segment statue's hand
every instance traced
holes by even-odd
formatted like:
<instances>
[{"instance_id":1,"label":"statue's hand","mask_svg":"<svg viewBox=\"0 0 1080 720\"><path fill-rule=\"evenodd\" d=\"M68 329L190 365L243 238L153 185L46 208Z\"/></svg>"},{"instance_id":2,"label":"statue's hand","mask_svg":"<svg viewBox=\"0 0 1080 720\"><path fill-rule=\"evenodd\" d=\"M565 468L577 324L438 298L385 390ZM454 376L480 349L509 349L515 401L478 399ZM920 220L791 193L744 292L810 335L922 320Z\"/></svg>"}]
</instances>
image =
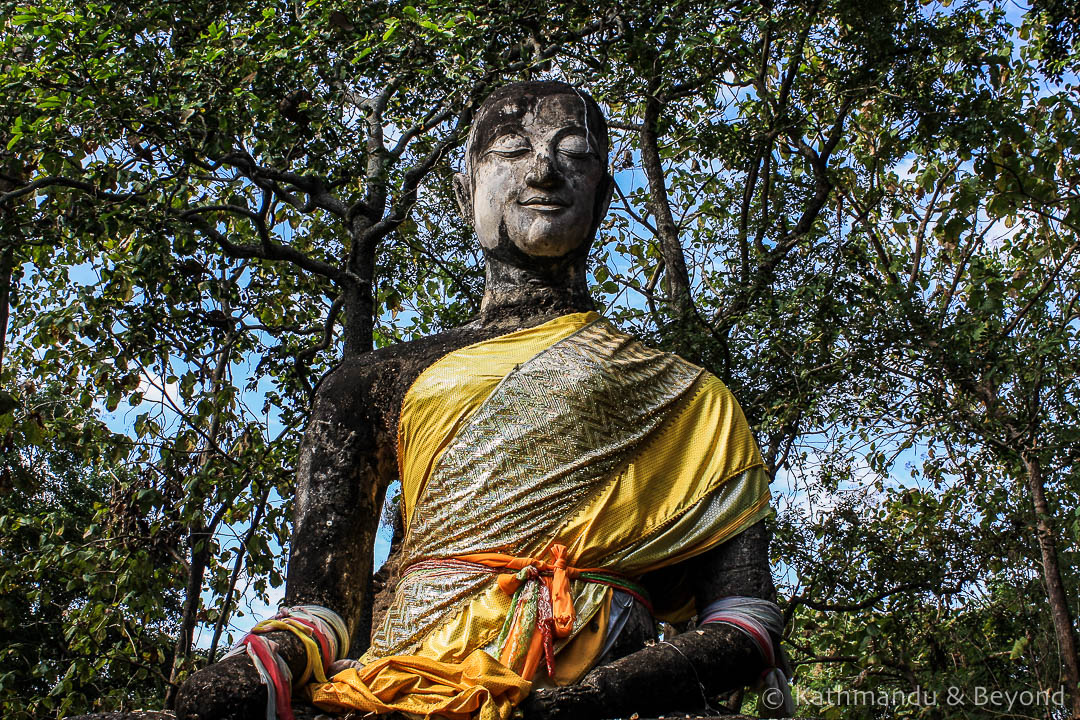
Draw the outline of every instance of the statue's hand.
<instances>
[{"instance_id":1,"label":"statue's hand","mask_svg":"<svg viewBox=\"0 0 1080 720\"><path fill-rule=\"evenodd\" d=\"M600 689L586 678L582 683L571 686L534 690L521 705L526 720L594 720L605 717L603 697Z\"/></svg>"},{"instance_id":2,"label":"statue's hand","mask_svg":"<svg viewBox=\"0 0 1080 720\"><path fill-rule=\"evenodd\" d=\"M177 693L175 708L177 720L266 720L267 688L261 684L259 675L246 653L230 657L200 670L188 677Z\"/></svg>"}]
</instances>

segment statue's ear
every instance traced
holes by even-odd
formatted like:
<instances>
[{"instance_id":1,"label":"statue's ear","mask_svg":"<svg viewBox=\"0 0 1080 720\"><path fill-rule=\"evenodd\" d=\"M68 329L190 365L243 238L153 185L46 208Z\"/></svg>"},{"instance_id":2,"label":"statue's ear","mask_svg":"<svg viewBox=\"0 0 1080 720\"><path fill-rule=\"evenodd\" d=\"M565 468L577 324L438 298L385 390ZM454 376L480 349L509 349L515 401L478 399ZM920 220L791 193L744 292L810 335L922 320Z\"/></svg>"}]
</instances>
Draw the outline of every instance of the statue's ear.
<instances>
[{"instance_id":1,"label":"statue's ear","mask_svg":"<svg viewBox=\"0 0 1080 720\"><path fill-rule=\"evenodd\" d=\"M455 196L461 217L467 224L472 225L474 221L473 215L472 198L472 186L471 177L465 173L454 173L453 181L453 185Z\"/></svg>"},{"instance_id":2,"label":"statue's ear","mask_svg":"<svg viewBox=\"0 0 1080 720\"><path fill-rule=\"evenodd\" d=\"M607 172L597 192L594 213L594 219L593 236L595 236L608 212L613 195L615 186L615 182L613 176Z\"/></svg>"}]
</instances>

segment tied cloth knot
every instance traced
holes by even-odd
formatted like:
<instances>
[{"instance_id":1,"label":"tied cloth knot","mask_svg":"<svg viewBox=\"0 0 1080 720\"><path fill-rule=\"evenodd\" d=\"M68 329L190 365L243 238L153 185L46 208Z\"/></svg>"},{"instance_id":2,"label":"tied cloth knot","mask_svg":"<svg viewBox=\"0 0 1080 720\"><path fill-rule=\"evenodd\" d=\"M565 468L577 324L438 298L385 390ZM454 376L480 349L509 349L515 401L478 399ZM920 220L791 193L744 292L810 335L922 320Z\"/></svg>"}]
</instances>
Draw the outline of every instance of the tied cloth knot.
<instances>
[{"instance_id":1,"label":"tied cloth knot","mask_svg":"<svg viewBox=\"0 0 1080 720\"><path fill-rule=\"evenodd\" d=\"M574 630L575 610L569 581L574 578L625 590L651 610L644 590L619 574L599 568L578 568L569 564L566 545L555 543L548 549L551 559L520 557L499 553L479 553L459 556L452 560L482 566L499 573L498 584L502 591L512 596L511 607L496 642L496 647L500 648L499 661L530 681L543 657L549 676L555 676L554 645L555 638L568 638Z\"/></svg>"},{"instance_id":2,"label":"tied cloth knot","mask_svg":"<svg viewBox=\"0 0 1080 720\"><path fill-rule=\"evenodd\" d=\"M500 560L506 560L504 568L517 569L517 573L501 573L498 577L499 586L507 595L515 596L524 581L539 579L544 585L551 607L554 636L565 639L572 632L575 616L573 600L570 590L570 578L578 576L582 571L567 564L567 547L562 544L555 544L549 549L552 559L551 563L536 559L501 556ZM485 559L490 561L495 554L484 553ZM473 561L474 556L462 556L462 560ZM478 560L483 564L488 564L482 560Z\"/></svg>"},{"instance_id":3,"label":"tied cloth knot","mask_svg":"<svg viewBox=\"0 0 1080 720\"><path fill-rule=\"evenodd\" d=\"M449 558L425 560L414 564L405 570L404 575L440 568L454 567L496 574L498 587L512 598L503 626L495 642L499 662L526 680L531 680L543 657L549 676L554 676L554 643L556 638L569 638L574 631L575 611L570 581L574 579L619 589L628 593L652 612L652 607L643 588L620 574L601 568L578 568L569 564L566 545L556 543L549 547L550 560L490 552L467 554Z\"/></svg>"}]
</instances>

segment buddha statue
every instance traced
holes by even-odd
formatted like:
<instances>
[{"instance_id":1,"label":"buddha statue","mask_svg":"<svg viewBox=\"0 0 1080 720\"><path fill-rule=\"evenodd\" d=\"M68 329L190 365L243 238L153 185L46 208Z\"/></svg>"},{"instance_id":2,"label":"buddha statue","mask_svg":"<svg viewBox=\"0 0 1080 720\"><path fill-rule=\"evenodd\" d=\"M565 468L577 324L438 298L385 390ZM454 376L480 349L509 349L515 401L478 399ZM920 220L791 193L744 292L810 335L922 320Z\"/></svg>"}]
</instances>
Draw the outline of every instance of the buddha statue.
<instances>
[{"instance_id":1,"label":"buddha statue","mask_svg":"<svg viewBox=\"0 0 1080 720\"><path fill-rule=\"evenodd\" d=\"M589 94L561 82L525 82L496 89L477 111L455 189L462 216L474 228L486 260L486 290L478 316L459 328L345 361L321 380L302 446L283 613L258 627L227 658L192 675L179 691L176 708L180 720L289 717L292 703L310 702L325 712L391 713L505 720L519 708L527 718L601 718L707 709L717 694L769 679L764 705L783 710L783 660L777 645L782 627L768 562L769 475L738 404L716 376L672 354L648 348L597 313L587 286L587 258L612 196L606 119ZM370 642L355 639L370 594L371 536L384 488L400 479L402 522L397 580L385 608L371 622ZM656 636L657 618L678 624L694 617L695 629L662 639Z\"/></svg>"}]
</instances>

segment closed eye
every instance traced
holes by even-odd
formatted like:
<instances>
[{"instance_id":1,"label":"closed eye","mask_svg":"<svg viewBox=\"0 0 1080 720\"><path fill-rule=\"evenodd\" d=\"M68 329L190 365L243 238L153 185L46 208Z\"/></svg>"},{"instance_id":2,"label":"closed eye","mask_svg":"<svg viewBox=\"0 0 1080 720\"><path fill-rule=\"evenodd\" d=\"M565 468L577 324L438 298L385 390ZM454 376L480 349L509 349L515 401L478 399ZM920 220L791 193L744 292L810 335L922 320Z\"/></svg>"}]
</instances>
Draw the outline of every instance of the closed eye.
<instances>
[{"instance_id":1,"label":"closed eye","mask_svg":"<svg viewBox=\"0 0 1080 720\"><path fill-rule=\"evenodd\" d=\"M508 134L496 138L490 145L485 154L490 153L509 158L522 156L530 151L531 147L528 141L524 137Z\"/></svg>"},{"instance_id":2,"label":"closed eye","mask_svg":"<svg viewBox=\"0 0 1080 720\"><path fill-rule=\"evenodd\" d=\"M578 135L568 135L560 140L557 146L557 152L562 155L575 159L584 159L596 156L586 139Z\"/></svg>"},{"instance_id":3,"label":"closed eye","mask_svg":"<svg viewBox=\"0 0 1080 720\"><path fill-rule=\"evenodd\" d=\"M560 148L558 152L562 155L577 159L584 159L596 157L595 153L588 150L580 151L582 150L568 150Z\"/></svg>"},{"instance_id":4,"label":"closed eye","mask_svg":"<svg viewBox=\"0 0 1080 720\"><path fill-rule=\"evenodd\" d=\"M529 148L515 148L513 149L490 149L488 153L497 155L501 157L512 158L521 156L529 152Z\"/></svg>"}]
</instances>

